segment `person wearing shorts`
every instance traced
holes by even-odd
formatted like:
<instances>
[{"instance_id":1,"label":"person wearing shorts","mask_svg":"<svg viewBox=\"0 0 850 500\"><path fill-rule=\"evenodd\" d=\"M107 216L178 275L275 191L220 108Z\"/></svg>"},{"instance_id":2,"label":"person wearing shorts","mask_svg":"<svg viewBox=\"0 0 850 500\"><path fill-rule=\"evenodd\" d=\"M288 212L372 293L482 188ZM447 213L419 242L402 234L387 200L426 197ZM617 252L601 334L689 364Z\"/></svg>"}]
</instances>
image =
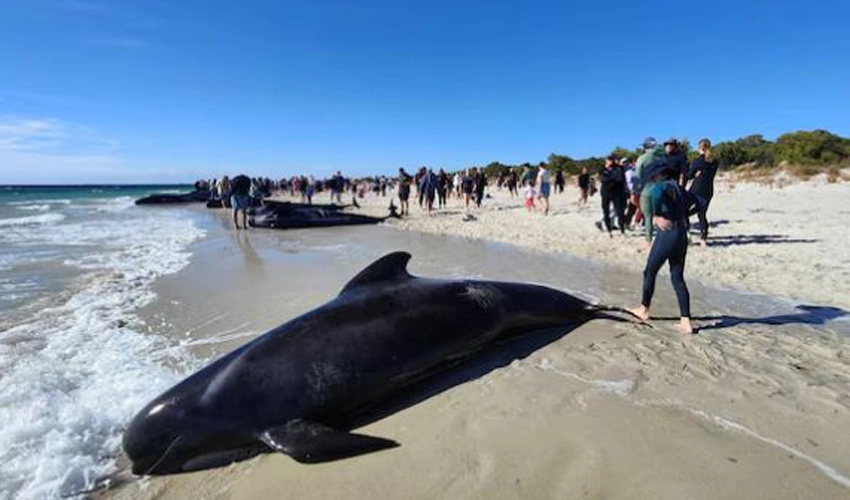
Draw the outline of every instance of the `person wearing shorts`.
<instances>
[{"instance_id":1,"label":"person wearing shorts","mask_svg":"<svg viewBox=\"0 0 850 500\"><path fill-rule=\"evenodd\" d=\"M247 210L251 205L250 191L251 183L250 179L243 175L239 175L233 179L231 184L232 190L230 201L232 210L234 226L236 230L240 229L238 218L240 211L242 215L242 225L244 229L248 230L247 217Z\"/></svg>"},{"instance_id":2,"label":"person wearing shorts","mask_svg":"<svg viewBox=\"0 0 850 500\"><path fill-rule=\"evenodd\" d=\"M538 196L541 202L541 209L544 215L548 215L549 211L549 199L551 192L551 177L545 163L541 162L539 166L537 177L537 183L539 186L539 194Z\"/></svg>"}]
</instances>

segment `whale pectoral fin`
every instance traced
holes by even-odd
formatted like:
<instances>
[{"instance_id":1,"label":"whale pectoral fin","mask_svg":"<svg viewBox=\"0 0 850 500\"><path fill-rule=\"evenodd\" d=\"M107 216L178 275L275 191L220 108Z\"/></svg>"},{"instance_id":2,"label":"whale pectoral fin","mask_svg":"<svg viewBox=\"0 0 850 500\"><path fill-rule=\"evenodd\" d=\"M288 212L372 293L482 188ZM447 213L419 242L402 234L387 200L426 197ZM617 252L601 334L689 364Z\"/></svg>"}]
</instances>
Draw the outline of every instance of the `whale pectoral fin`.
<instances>
[{"instance_id":1,"label":"whale pectoral fin","mask_svg":"<svg viewBox=\"0 0 850 500\"><path fill-rule=\"evenodd\" d=\"M331 461L374 452L399 446L395 441L334 429L318 423L300 420L293 420L282 426L267 429L259 436L260 440L272 449L285 454L302 463L311 463Z\"/></svg>"}]
</instances>

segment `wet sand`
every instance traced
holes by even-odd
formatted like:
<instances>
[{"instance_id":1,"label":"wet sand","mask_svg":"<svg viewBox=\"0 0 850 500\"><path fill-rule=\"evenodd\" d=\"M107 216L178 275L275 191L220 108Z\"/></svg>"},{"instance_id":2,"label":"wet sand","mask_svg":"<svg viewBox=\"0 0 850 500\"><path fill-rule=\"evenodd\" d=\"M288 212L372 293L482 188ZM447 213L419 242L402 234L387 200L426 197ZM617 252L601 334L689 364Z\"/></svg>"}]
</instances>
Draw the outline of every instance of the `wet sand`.
<instances>
[{"instance_id":1,"label":"wet sand","mask_svg":"<svg viewBox=\"0 0 850 500\"><path fill-rule=\"evenodd\" d=\"M478 357L455 372L442 390L358 431L399 441L398 449L321 465L301 465L284 456L266 455L224 468L176 476L138 479L124 472L115 477L105 497L130 498L554 498L846 498L850 491L850 437L841 430L850 428L850 348L850 324L843 309L824 307L800 309L797 302L708 287L691 278L693 308L703 329L699 336L685 337L675 331L675 302L667 281L660 279L656 298L660 317L652 328L598 319L566 333L537 334ZM158 302L142 311L154 334L167 336L205 361L217 357L260 333L327 301L361 268L390 250L408 250L414 255L409 270L421 276L529 281L550 285L605 303L630 304L636 299L641 280L636 271L555 253L384 227L364 227L306 231L251 231L234 236L223 212L199 212L209 235L194 247L192 263L180 273L160 280Z\"/></svg>"}]
</instances>

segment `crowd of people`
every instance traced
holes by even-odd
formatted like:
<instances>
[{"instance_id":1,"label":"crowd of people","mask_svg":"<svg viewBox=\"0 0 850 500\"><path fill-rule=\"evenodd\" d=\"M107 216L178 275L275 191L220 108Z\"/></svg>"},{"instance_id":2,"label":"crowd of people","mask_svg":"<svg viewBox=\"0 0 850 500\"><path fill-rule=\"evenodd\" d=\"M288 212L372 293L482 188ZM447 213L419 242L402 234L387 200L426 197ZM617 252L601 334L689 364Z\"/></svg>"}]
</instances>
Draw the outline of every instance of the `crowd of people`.
<instances>
[{"instance_id":1,"label":"crowd of people","mask_svg":"<svg viewBox=\"0 0 850 500\"><path fill-rule=\"evenodd\" d=\"M576 204L583 209L598 191L601 205L601 219L595 222L598 229L613 237L615 231L625 235L628 231L641 234L649 251L644 273L641 304L631 311L643 320L649 317L656 276L664 262L669 263L672 281L679 302L682 330L691 332L689 293L683 276L689 240L690 215L698 217L700 244L706 245L709 227L707 211L713 195L713 183L717 168L708 139L699 140L697 157L690 163L680 141L672 138L659 145L653 137L647 137L641 145L642 153L636 157L606 156L603 167L594 175L585 168L574 178L580 194ZM339 170L327 179L317 179L311 175L294 176L276 181L266 178L249 178L245 175L202 181L213 199L232 209L234 228L247 228L247 208L262 204L262 200L276 190L311 205L320 193L328 193L330 203L342 204L343 193L362 198L370 192L377 196L398 198L401 216L410 215L410 197L414 197L421 210L429 216L446 207L453 196L464 207L469 221L473 210L481 207L492 184L499 190L506 190L511 198L523 197L527 212L549 215L551 194L565 192L566 178L562 169L552 171L544 161L533 167L529 164L503 170L489 180L483 169L472 167L450 174L444 169L421 167L411 174L401 167L395 180L384 176L357 179L345 178Z\"/></svg>"}]
</instances>

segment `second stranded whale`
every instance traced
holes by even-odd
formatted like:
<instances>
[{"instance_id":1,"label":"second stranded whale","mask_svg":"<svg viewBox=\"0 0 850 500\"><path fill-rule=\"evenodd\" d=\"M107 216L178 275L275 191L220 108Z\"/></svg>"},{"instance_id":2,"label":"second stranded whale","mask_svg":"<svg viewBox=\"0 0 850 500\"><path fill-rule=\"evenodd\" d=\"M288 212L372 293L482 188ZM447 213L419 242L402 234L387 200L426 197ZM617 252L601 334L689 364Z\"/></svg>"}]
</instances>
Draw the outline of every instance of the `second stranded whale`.
<instances>
[{"instance_id":1,"label":"second stranded whale","mask_svg":"<svg viewBox=\"0 0 850 500\"><path fill-rule=\"evenodd\" d=\"M333 300L270 331L203 368L152 401L137 414L124 433L123 444L135 474L168 474L221 466L265 452L279 451L300 462L324 462L398 446L393 440L352 433L354 415L459 362L499 340L546 328L574 325L604 315L601 311L620 309L597 306L557 290L537 285L488 281L427 279L411 276L405 269L411 255L399 251L380 258L353 278Z\"/></svg>"}]
</instances>

